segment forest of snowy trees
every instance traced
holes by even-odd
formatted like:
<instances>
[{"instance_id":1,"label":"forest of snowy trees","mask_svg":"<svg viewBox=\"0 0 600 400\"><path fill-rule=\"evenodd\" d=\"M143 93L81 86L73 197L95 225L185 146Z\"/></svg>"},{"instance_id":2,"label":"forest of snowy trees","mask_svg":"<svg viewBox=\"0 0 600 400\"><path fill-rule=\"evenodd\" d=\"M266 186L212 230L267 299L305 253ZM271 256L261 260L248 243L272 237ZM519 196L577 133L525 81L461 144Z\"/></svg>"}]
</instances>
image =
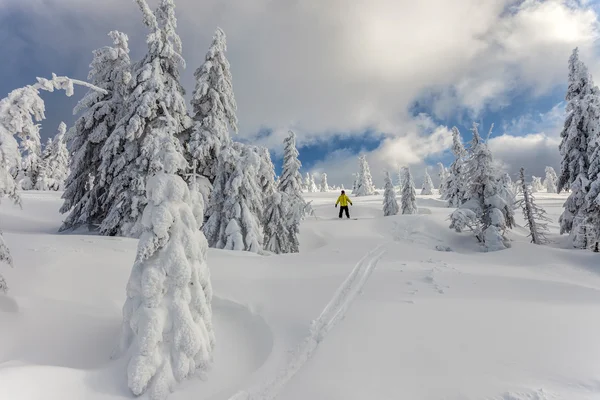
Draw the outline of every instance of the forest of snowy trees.
<instances>
[{"instance_id":1,"label":"forest of snowy trees","mask_svg":"<svg viewBox=\"0 0 600 400\"><path fill-rule=\"evenodd\" d=\"M215 344L211 310L212 289L207 261L208 247L267 255L299 252L300 224L312 211L302 192L327 193L344 187L331 186L326 173L303 172L294 131L285 137L281 171L277 178L269 149L232 140L231 133L237 133L239 125L225 32L217 27L203 62L194 72L195 84L188 108L180 74L185 66L173 0L161 0L153 11L145 0L136 0L147 31L147 47L140 60L131 60L127 34L111 30L108 35L112 43L93 52L87 83L55 75L14 91L0 101L0 194L20 204L19 190L62 191L64 221L60 231L92 231L101 235L140 238L137 253L127 286L120 347L114 356L128 357L127 384L135 396L149 391L150 399L163 399L174 386L196 371L209 369ZM544 177L527 178L522 168L515 184L499 165L475 123L472 128L472 140L464 145L459 128L452 128L452 163L447 167L439 162L437 175L424 170L419 195L440 197L451 209L449 226L457 232L470 232L486 252L510 248L509 230L515 226L514 210L521 206L533 244L546 244L547 216L535 203L534 192L570 193L559 221L561 233L568 234L573 248L599 250L600 236L600 92L575 48L568 64L567 114L559 148L562 160L559 173L547 165ZM40 91L64 90L70 97L76 84L89 88L74 110L77 118L70 130L61 122L54 137L42 147L39 123L46 117ZM398 169L396 183L388 170L384 173L383 216L418 214L416 182L408 165ZM378 195L366 155L360 155L351 193L357 197ZM0 260L12 265L11 254L0 234ZM0 274L0 291L7 291L7 284ZM176 335L177 341L165 340Z\"/></svg>"}]
</instances>

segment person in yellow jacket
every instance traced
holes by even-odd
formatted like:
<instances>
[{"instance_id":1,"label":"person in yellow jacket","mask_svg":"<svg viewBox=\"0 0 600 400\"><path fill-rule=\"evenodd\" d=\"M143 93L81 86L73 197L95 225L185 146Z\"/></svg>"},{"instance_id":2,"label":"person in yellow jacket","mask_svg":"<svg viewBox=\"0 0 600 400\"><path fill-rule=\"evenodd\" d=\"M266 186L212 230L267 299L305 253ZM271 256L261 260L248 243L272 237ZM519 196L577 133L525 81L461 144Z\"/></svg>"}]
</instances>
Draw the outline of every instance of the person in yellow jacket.
<instances>
[{"instance_id":1,"label":"person in yellow jacket","mask_svg":"<svg viewBox=\"0 0 600 400\"><path fill-rule=\"evenodd\" d=\"M345 210L346 217L350 219L348 204L352 205L352 203L348 196L346 195L344 190L342 190L340 195L337 200L335 204L336 209L339 203L340 207L339 216L339 218L343 218L343 213Z\"/></svg>"}]
</instances>

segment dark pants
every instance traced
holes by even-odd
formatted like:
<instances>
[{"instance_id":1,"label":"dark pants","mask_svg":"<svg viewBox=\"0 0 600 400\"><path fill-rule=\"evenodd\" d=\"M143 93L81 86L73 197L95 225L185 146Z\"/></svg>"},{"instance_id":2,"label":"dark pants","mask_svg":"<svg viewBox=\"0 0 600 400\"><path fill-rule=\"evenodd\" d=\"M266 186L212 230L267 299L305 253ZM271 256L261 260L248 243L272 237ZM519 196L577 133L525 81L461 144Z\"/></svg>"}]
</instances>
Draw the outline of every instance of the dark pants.
<instances>
[{"instance_id":1,"label":"dark pants","mask_svg":"<svg viewBox=\"0 0 600 400\"><path fill-rule=\"evenodd\" d=\"M339 217L340 218L344 217L343 216L343 212L345 211L346 217L349 218L350 218L349 214L349 210L348 206L340 206Z\"/></svg>"}]
</instances>

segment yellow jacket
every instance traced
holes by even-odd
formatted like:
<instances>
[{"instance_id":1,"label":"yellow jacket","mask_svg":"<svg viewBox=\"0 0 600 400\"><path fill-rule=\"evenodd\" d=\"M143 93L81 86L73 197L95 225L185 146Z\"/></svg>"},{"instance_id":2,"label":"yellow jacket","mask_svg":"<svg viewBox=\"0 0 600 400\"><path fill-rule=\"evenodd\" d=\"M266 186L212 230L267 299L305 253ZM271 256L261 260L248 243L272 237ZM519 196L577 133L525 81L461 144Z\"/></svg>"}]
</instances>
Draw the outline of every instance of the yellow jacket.
<instances>
[{"instance_id":1,"label":"yellow jacket","mask_svg":"<svg viewBox=\"0 0 600 400\"><path fill-rule=\"evenodd\" d=\"M351 200L349 198L346 194L343 194L339 196L336 202L336 206L338 204L340 204L340 206L344 207L348 206L348 203L352 204Z\"/></svg>"}]
</instances>

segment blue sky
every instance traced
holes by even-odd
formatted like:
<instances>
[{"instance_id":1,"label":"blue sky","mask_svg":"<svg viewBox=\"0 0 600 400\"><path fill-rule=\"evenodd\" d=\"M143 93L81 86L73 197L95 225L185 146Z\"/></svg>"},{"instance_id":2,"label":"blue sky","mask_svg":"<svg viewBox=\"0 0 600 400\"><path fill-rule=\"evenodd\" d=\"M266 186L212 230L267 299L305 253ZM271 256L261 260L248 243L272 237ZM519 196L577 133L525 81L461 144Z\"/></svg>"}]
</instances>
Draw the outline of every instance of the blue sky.
<instances>
[{"instance_id":1,"label":"blue sky","mask_svg":"<svg viewBox=\"0 0 600 400\"><path fill-rule=\"evenodd\" d=\"M497 157L513 175L522 164L539 176L546 165L558 166L557 136L561 126L567 62L571 50L577 46L593 74L597 71L598 2L563 0L481 2L477 0L458 0L451 4L437 0L415 2L392 0L352 0L353 7L340 15L344 0L277 1L251 0L242 3L231 0L175 0L188 68L182 72L183 85L190 91L193 87L193 72L201 63L215 28L220 25L227 33L240 125L239 139L270 147L276 166L280 166L281 142L288 129L296 130L304 171L328 172L330 183L349 185L360 153L366 153L376 182L380 182L383 170L409 164L419 181L425 169L440 161L449 165L449 128L456 124L468 142L472 121L481 122L485 134L492 122L496 125L490 145ZM23 2L0 0L0 36L4 49L0 87L2 93L35 81L35 76L65 75L85 80L93 49L110 43L106 34L114 28L128 33L134 61L145 52L144 28L134 2L125 0L34 0ZM60 121L73 123L72 108L84 91L80 87L73 98L66 98L63 93L43 94L47 109L42 134L44 138L54 134Z\"/></svg>"}]
</instances>

